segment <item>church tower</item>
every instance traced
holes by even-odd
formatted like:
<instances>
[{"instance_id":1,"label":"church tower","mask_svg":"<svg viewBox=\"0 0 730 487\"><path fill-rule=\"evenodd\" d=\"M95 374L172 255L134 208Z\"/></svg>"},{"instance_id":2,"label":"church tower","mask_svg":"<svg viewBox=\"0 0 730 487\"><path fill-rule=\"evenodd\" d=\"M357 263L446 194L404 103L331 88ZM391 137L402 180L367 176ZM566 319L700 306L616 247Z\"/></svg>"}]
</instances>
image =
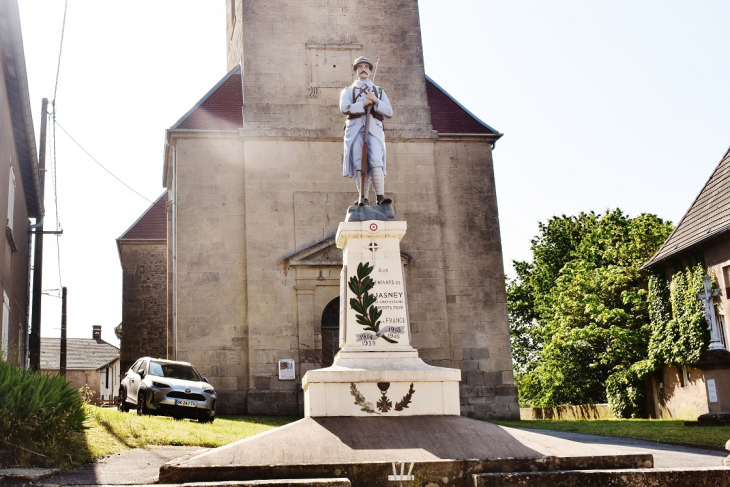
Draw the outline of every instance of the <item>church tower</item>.
<instances>
[{"instance_id":1,"label":"church tower","mask_svg":"<svg viewBox=\"0 0 730 487\"><path fill-rule=\"evenodd\" d=\"M392 136L415 137L432 137L432 131L424 75L424 68L417 0L384 1L326 0L304 2L293 0L270 0L264 5L256 1L228 0L227 38L228 42L228 70L241 64L245 105L243 111L245 135L339 137L342 117L337 109L340 91L354 81L352 62L357 56L366 55L373 61L380 59L375 83L386 88L391 102L398 107L398 116L388 121L388 129Z\"/></svg>"},{"instance_id":2,"label":"church tower","mask_svg":"<svg viewBox=\"0 0 730 487\"><path fill-rule=\"evenodd\" d=\"M386 90L395 114L385 122L387 153L386 194L393 199L397 220L408 221L408 232L400 243L413 345L428 364L461 369L461 414L485 418L519 418L517 393L512 374L504 277L492 157L493 146L501 134L469 112L424 72L417 0L359 2L355 0L227 0L228 74L166 133L164 184L169 189L168 252L168 298L173 358L193 362L218 390L220 413L295 414L303 412L302 377L307 371L329 366L338 350L339 301L342 252L335 244L335 231L356 197L355 181L342 177L343 117L338 108L340 92L353 81L352 61L362 54L379 61L375 82Z\"/></svg>"}]
</instances>

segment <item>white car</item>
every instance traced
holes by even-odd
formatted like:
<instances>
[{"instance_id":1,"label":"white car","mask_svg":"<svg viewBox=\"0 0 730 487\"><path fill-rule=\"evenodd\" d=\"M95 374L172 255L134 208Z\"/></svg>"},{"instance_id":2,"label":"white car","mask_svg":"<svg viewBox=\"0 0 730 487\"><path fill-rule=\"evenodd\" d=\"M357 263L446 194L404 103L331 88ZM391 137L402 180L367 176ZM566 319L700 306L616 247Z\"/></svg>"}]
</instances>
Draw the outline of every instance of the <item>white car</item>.
<instances>
[{"instance_id":1,"label":"white car","mask_svg":"<svg viewBox=\"0 0 730 487\"><path fill-rule=\"evenodd\" d=\"M201 423L212 422L215 418L217 397L213 386L209 384L206 378L202 377L193 365L187 362L172 361L147 357L143 357L136 361L126 373L120 384L118 409L124 412L135 407L138 415L156 414L170 416L179 419L185 418L196 419Z\"/></svg>"}]
</instances>

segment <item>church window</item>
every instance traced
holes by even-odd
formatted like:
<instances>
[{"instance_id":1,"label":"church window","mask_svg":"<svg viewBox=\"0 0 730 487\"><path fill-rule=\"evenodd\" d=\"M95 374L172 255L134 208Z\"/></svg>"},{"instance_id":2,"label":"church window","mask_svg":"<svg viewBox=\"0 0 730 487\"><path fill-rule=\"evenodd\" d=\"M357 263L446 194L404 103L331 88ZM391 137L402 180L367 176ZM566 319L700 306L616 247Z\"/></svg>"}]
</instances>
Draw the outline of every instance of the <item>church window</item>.
<instances>
[{"instance_id":1,"label":"church window","mask_svg":"<svg viewBox=\"0 0 730 487\"><path fill-rule=\"evenodd\" d=\"M688 370L686 366L681 366L678 372L678 376L680 387L684 388L688 386L689 384L689 377Z\"/></svg>"},{"instance_id":2,"label":"church window","mask_svg":"<svg viewBox=\"0 0 730 487\"><path fill-rule=\"evenodd\" d=\"M322 367L328 367L332 365L335 357L339 350L339 340L340 298L338 297L329 302L323 311L321 327L322 345Z\"/></svg>"}]
</instances>

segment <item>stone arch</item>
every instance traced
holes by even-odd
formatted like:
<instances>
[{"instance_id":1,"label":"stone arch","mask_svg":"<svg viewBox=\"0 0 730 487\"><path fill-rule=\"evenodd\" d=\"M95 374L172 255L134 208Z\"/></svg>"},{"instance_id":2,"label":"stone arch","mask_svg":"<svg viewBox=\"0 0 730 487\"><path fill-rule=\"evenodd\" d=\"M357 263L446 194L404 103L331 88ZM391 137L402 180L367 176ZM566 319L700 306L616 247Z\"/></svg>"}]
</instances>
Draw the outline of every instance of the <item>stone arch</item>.
<instances>
[{"instance_id":1,"label":"stone arch","mask_svg":"<svg viewBox=\"0 0 730 487\"><path fill-rule=\"evenodd\" d=\"M328 367L332 365L335 355L339 352L340 298L336 297L327 304L322 314L321 325L322 349L322 367Z\"/></svg>"}]
</instances>

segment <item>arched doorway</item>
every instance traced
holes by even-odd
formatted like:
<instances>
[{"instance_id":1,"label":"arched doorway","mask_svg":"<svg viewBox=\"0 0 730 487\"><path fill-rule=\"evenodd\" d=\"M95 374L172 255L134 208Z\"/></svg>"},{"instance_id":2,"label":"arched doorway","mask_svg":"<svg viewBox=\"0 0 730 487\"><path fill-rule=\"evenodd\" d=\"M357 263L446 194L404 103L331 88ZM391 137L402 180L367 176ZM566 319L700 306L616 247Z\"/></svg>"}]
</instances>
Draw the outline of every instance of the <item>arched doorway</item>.
<instances>
[{"instance_id":1,"label":"arched doorway","mask_svg":"<svg viewBox=\"0 0 730 487\"><path fill-rule=\"evenodd\" d=\"M328 303L323 312L321 324L322 350L322 367L328 367L332 365L335 357L339 350L339 329L340 307L340 298L338 297Z\"/></svg>"}]
</instances>

